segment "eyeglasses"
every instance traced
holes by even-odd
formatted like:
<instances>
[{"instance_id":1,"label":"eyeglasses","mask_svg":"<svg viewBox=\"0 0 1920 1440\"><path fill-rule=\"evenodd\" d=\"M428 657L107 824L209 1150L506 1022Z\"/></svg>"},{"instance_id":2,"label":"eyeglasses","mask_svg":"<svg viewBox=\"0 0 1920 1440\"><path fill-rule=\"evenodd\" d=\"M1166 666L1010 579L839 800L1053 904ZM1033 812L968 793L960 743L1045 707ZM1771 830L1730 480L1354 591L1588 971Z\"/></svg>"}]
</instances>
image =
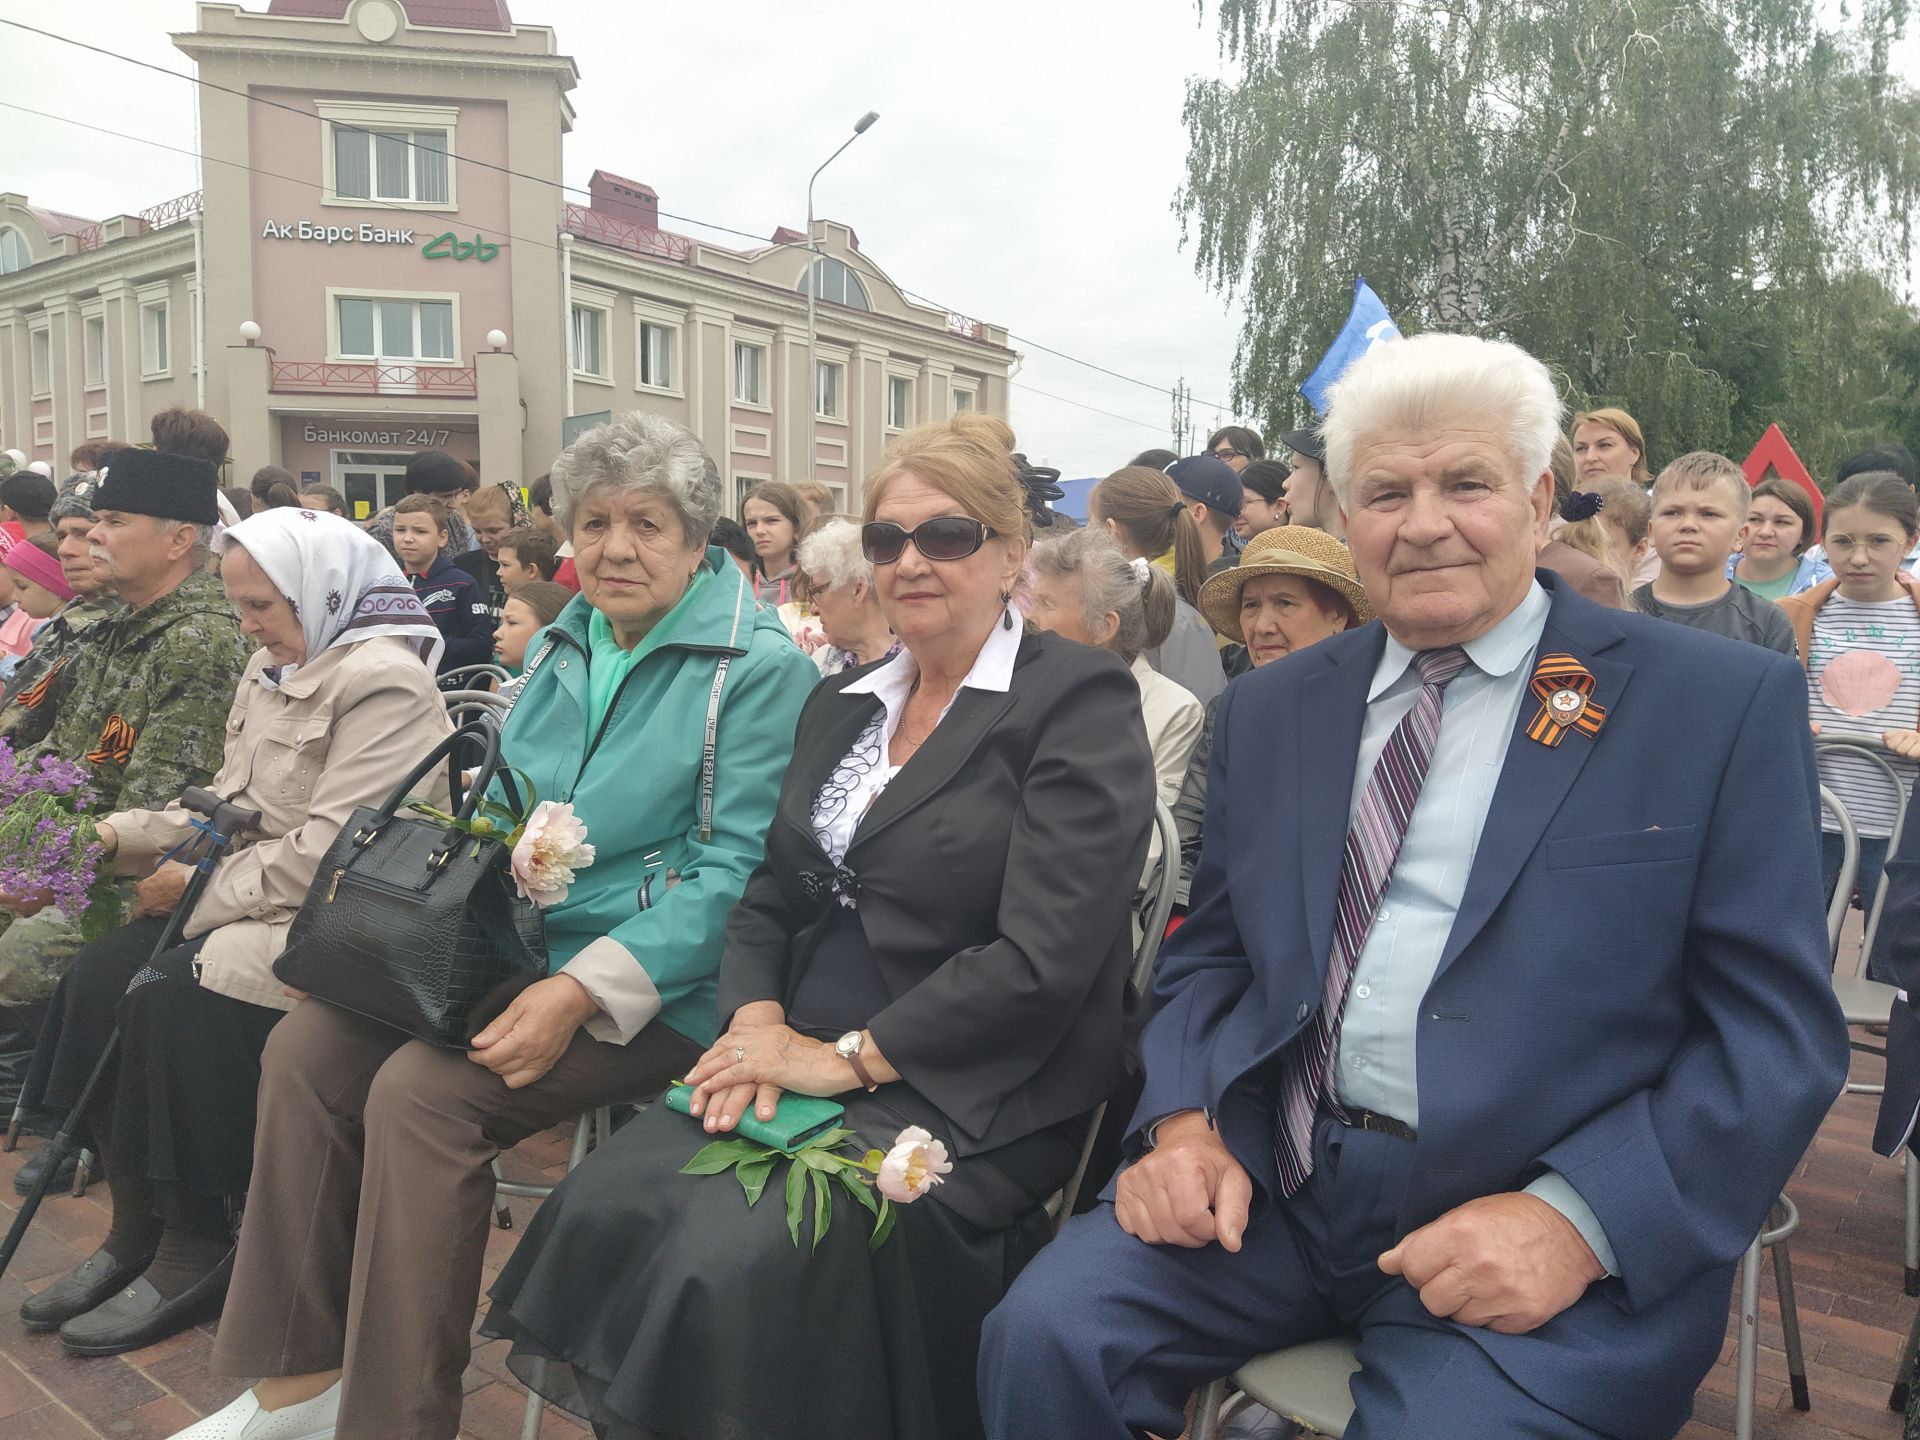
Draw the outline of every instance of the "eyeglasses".
<instances>
[{"instance_id":1,"label":"eyeglasses","mask_svg":"<svg viewBox=\"0 0 1920 1440\"><path fill-rule=\"evenodd\" d=\"M1846 555L1858 550L1864 550L1873 557L1883 559L1895 554L1904 552L1906 542L1893 537L1877 536L1866 540L1858 541L1846 536L1835 536L1827 539L1824 544L1829 555Z\"/></svg>"},{"instance_id":2,"label":"eyeglasses","mask_svg":"<svg viewBox=\"0 0 1920 1440\"><path fill-rule=\"evenodd\" d=\"M1235 448L1229 447L1221 447L1210 452L1214 457L1226 460L1234 458L1247 458L1246 453Z\"/></svg>"},{"instance_id":3,"label":"eyeglasses","mask_svg":"<svg viewBox=\"0 0 1920 1440\"><path fill-rule=\"evenodd\" d=\"M872 522L862 527L862 552L869 562L878 565L892 564L899 560L909 540L924 558L933 561L955 561L968 557L981 549L987 539L998 535L995 530L968 516L953 515L930 518L909 531L891 522Z\"/></svg>"}]
</instances>

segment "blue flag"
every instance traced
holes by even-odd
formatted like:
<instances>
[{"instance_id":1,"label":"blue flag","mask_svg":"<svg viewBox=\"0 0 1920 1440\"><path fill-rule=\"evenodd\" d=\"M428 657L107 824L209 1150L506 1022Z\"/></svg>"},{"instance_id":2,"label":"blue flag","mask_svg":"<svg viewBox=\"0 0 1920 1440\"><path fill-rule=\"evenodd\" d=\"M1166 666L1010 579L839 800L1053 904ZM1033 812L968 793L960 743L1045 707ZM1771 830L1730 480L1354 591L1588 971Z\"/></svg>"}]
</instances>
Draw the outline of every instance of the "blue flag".
<instances>
[{"instance_id":1,"label":"blue flag","mask_svg":"<svg viewBox=\"0 0 1920 1440\"><path fill-rule=\"evenodd\" d=\"M1377 346L1402 337L1380 298L1361 277L1356 279L1354 301L1345 325L1311 375L1299 388L1318 417L1326 415L1328 391L1354 362Z\"/></svg>"}]
</instances>

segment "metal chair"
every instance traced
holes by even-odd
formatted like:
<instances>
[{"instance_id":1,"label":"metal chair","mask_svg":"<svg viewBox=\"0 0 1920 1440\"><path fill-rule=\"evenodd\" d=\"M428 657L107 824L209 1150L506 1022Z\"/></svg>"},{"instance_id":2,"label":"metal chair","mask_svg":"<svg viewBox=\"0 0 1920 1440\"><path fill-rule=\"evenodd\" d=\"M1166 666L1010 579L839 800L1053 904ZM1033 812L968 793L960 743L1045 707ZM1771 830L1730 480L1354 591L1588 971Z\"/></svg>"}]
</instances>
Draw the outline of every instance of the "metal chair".
<instances>
[{"instance_id":1,"label":"metal chair","mask_svg":"<svg viewBox=\"0 0 1920 1440\"><path fill-rule=\"evenodd\" d=\"M1144 995L1176 900L1180 871L1180 850L1176 825L1169 807L1156 800L1155 828L1159 843L1153 871L1143 889L1137 917L1142 928L1129 978L1130 991L1136 996ZM1103 1102L1092 1111L1075 1170L1066 1184L1047 1205L1057 1231L1073 1213L1105 1116L1108 1102Z\"/></svg>"},{"instance_id":2,"label":"metal chair","mask_svg":"<svg viewBox=\"0 0 1920 1440\"><path fill-rule=\"evenodd\" d=\"M443 691L441 696L451 721L456 726L477 718L502 719L509 707L509 700L491 691L469 690Z\"/></svg>"},{"instance_id":3,"label":"metal chair","mask_svg":"<svg viewBox=\"0 0 1920 1440\"><path fill-rule=\"evenodd\" d=\"M482 663L460 667L442 673L437 677L443 685L449 682L460 682L462 689L479 689L473 682L483 679L490 679L497 685L505 682L512 677L505 668L491 663Z\"/></svg>"}]
</instances>

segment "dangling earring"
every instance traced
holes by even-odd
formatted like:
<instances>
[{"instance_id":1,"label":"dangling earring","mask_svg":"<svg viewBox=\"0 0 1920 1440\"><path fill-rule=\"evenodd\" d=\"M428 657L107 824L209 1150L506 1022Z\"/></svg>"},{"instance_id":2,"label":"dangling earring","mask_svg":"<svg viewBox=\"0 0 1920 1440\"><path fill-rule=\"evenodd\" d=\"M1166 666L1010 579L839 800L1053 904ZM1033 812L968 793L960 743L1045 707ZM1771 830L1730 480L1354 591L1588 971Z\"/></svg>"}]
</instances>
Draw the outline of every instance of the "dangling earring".
<instances>
[{"instance_id":1,"label":"dangling earring","mask_svg":"<svg viewBox=\"0 0 1920 1440\"><path fill-rule=\"evenodd\" d=\"M1002 591L1001 596L1003 607L1003 614L1002 629L1009 631L1013 629L1013 621L1010 610L1006 608L1010 605L1012 597L1011 591Z\"/></svg>"}]
</instances>

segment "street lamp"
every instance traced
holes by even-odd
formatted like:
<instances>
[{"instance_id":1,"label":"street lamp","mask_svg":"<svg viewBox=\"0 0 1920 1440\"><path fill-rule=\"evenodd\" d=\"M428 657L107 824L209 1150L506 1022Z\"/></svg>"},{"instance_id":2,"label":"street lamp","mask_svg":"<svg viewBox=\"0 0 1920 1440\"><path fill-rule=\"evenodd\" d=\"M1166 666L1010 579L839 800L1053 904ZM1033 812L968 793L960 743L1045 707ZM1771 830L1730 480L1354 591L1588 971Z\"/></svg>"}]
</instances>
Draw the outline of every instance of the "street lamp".
<instances>
[{"instance_id":1,"label":"street lamp","mask_svg":"<svg viewBox=\"0 0 1920 1440\"><path fill-rule=\"evenodd\" d=\"M806 479L811 478L817 452L815 440L815 415L818 408L819 383L816 356L816 295L819 278L819 249L814 237L814 183L825 168L879 119L877 112L869 111L856 122L852 133L813 173L809 181L807 201L807 247L809 260L806 319L807 335L807 385L814 393L806 397L806 434L805 475L793 478Z\"/></svg>"}]
</instances>

